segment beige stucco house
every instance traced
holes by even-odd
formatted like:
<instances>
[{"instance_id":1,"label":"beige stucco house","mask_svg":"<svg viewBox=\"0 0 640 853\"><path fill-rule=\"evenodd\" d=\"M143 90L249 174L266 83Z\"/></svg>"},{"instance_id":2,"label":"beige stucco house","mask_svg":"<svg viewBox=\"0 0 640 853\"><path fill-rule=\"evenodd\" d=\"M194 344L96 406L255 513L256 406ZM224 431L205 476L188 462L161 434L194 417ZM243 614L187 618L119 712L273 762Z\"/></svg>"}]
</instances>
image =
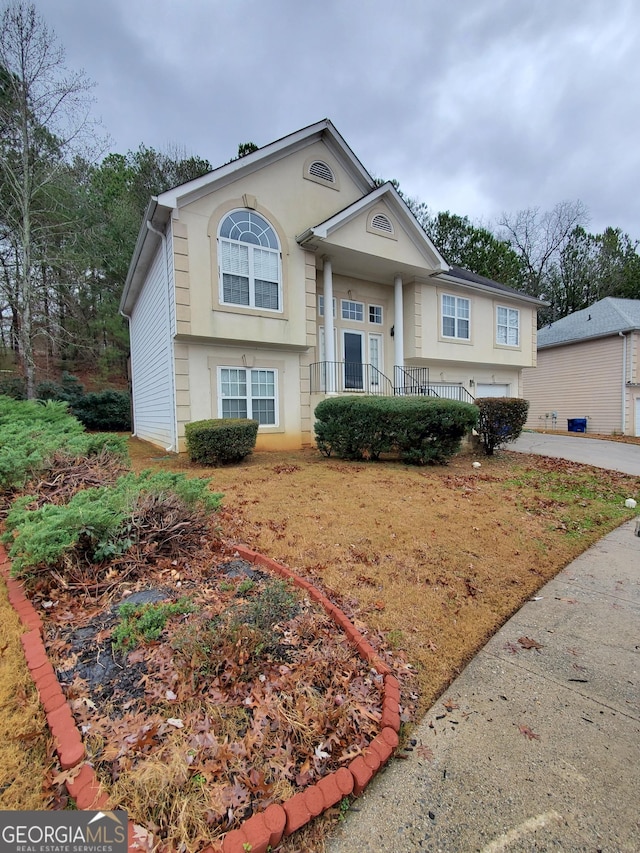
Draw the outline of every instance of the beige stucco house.
<instances>
[{"instance_id":1,"label":"beige stucco house","mask_svg":"<svg viewBox=\"0 0 640 853\"><path fill-rule=\"evenodd\" d=\"M536 370L523 370L523 396L530 401L527 428L567 430L569 420L586 419L586 431L603 434L622 434L640 436L640 301L609 297L557 321L538 331L538 362Z\"/></svg>"},{"instance_id":2,"label":"beige stucco house","mask_svg":"<svg viewBox=\"0 0 640 853\"><path fill-rule=\"evenodd\" d=\"M184 450L184 424L204 418L251 416L259 421L258 448L296 448L313 441L314 406L329 393L430 394L469 400L479 395L522 395L521 370L535 364L537 300L467 271L450 267L427 237L391 183L378 186L329 120L323 120L150 200L125 285L120 308L130 323L134 434L169 450Z\"/></svg>"}]
</instances>

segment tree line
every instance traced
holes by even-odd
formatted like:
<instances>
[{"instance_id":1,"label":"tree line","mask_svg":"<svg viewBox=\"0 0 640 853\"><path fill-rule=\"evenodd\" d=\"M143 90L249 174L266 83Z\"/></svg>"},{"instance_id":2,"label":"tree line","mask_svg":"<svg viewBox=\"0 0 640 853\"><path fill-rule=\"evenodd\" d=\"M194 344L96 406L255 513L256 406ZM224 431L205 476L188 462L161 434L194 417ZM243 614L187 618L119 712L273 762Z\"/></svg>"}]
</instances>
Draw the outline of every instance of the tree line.
<instances>
[{"instance_id":1,"label":"tree line","mask_svg":"<svg viewBox=\"0 0 640 853\"><path fill-rule=\"evenodd\" d=\"M108 144L91 118L93 85L84 75L67 69L64 51L34 6L19 1L5 7L0 23L0 371L18 370L26 381L27 397L35 396L37 378L64 372L90 374L103 381L125 381L129 331L117 308L144 211L151 196L209 172L209 161L179 150L160 152L144 145L125 154L107 152ZM431 213L425 203L406 196L394 183L418 221L450 264L458 265L547 301L550 305L539 312L543 324L584 307L607 295L640 299L640 259L637 241L613 226L598 235L587 232L588 212L580 202L560 202L550 212L530 209L504 216L495 227L487 227L450 212ZM238 157L257 149L254 143L241 143Z\"/></svg>"}]
</instances>

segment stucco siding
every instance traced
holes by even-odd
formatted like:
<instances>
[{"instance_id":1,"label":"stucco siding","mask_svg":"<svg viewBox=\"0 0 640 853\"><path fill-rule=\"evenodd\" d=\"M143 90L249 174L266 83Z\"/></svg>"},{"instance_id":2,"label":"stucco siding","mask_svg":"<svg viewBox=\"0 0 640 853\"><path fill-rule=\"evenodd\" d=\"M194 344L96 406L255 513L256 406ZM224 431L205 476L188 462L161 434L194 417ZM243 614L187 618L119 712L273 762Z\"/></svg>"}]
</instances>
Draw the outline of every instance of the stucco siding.
<instances>
[{"instance_id":1,"label":"stucco siding","mask_svg":"<svg viewBox=\"0 0 640 853\"><path fill-rule=\"evenodd\" d=\"M174 447L173 366L170 336L172 315L167 280L167 265L164 253L164 245L160 243L138 300L131 315L131 355L134 410L134 432L138 437L167 448Z\"/></svg>"},{"instance_id":2,"label":"stucco siding","mask_svg":"<svg viewBox=\"0 0 640 853\"><path fill-rule=\"evenodd\" d=\"M405 341L405 356L411 359L415 358L431 360L445 363L449 362L472 363L482 366L494 365L498 368L518 368L531 367L535 362L535 334L536 310L509 298L472 290L446 283L426 284L421 285L422 319L420 334L415 337L415 350L408 349ZM469 324L469 340L446 338L442 336L442 295L449 295L469 300L470 315ZM519 313L519 342L517 346L504 346L497 343L496 314L498 306L516 309Z\"/></svg>"},{"instance_id":3,"label":"stucco siding","mask_svg":"<svg viewBox=\"0 0 640 853\"><path fill-rule=\"evenodd\" d=\"M623 342L621 337L614 336L606 338L539 350L537 356L537 368L523 370L523 396L530 401L529 415L526 426L531 429L552 428L551 412L557 413L557 429L566 430L568 419L587 417L587 431L608 434L622 431L622 396Z\"/></svg>"}]
</instances>

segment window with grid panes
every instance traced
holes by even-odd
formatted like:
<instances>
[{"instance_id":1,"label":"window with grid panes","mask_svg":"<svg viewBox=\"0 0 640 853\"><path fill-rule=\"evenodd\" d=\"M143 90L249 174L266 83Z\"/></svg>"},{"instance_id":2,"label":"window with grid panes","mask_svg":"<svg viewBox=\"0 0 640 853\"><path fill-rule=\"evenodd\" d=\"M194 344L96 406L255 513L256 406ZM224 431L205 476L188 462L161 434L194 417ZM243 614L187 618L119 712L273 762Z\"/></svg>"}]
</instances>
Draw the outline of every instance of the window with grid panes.
<instances>
[{"instance_id":1,"label":"window with grid panes","mask_svg":"<svg viewBox=\"0 0 640 853\"><path fill-rule=\"evenodd\" d=\"M520 314L519 310L500 306L497 306L496 325L496 343L509 346L519 346L519 324Z\"/></svg>"},{"instance_id":2,"label":"window with grid panes","mask_svg":"<svg viewBox=\"0 0 640 853\"><path fill-rule=\"evenodd\" d=\"M260 425L277 425L276 382L276 370L267 369L219 368L219 412L221 418L249 418L257 420Z\"/></svg>"},{"instance_id":3,"label":"window with grid panes","mask_svg":"<svg viewBox=\"0 0 640 853\"><path fill-rule=\"evenodd\" d=\"M443 294L441 303L442 309L442 336L452 338L466 340L470 339L470 299Z\"/></svg>"},{"instance_id":4,"label":"window with grid panes","mask_svg":"<svg viewBox=\"0 0 640 853\"><path fill-rule=\"evenodd\" d=\"M281 311L281 275L279 242L274 229L263 217L251 210L235 210L225 217L221 224L219 232L220 298L222 303L274 311Z\"/></svg>"},{"instance_id":5,"label":"window with grid panes","mask_svg":"<svg viewBox=\"0 0 640 853\"><path fill-rule=\"evenodd\" d=\"M373 324L382 324L383 320L383 311L382 306L374 305L369 305L369 322Z\"/></svg>"},{"instance_id":6,"label":"window with grid panes","mask_svg":"<svg viewBox=\"0 0 640 853\"><path fill-rule=\"evenodd\" d=\"M350 300L343 300L341 302L341 313L342 319L363 322L364 320L364 303Z\"/></svg>"}]
</instances>

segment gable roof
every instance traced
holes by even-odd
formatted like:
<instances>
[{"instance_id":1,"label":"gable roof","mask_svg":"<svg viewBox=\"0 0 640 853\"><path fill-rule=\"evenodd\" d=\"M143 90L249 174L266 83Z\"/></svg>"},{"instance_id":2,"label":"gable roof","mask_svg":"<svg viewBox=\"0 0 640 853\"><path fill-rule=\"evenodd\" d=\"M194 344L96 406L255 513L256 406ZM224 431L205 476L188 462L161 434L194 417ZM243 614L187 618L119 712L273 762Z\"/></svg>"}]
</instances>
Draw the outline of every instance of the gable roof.
<instances>
[{"instance_id":1,"label":"gable roof","mask_svg":"<svg viewBox=\"0 0 640 853\"><path fill-rule=\"evenodd\" d=\"M606 297L589 307L573 313L552 323L538 331L538 349L614 335L640 329L640 300Z\"/></svg>"},{"instance_id":2,"label":"gable roof","mask_svg":"<svg viewBox=\"0 0 640 853\"><path fill-rule=\"evenodd\" d=\"M389 206L424 259L428 274L464 285L483 290L497 291L540 306L545 303L502 284L458 267L451 267L437 249L391 182L378 186L329 119L323 119L219 167L204 175L152 197L144 214L120 303L120 311L126 316L130 313L142 289L147 271L165 231L173 211L291 154L322 140L331 152L342 164L362 194L361 198L321 223L308 229L297 238L300 244L315 248L334 231L341 227L363 211L382 201Z\"/></svg>"},{"instance_id":3,"label":"gable roof","mask_svg":"<svg viewBox=\"0 0 640 853\"><path fill-rule=\"evenodd\" d=\"M164 232L173 211L262 168L314 143L321 140L343 165L361 192L365 195L375 188L375 181L365 168L329 119L323 119L219 167L204 175L152 197L145 212L128 272L120 304L120 311L126 316L132 308L142 287L147 270L161 237L158 232Z\"/></svg>"},{"instance_id":4,"label":"gable roof","mask_svg":"<svg viewBox=\"0 0 640 853\"><path fill-rule=\"evenodd\" d=\"M382 201L386 203L402 224L406 232L432 269L444 271L450 268L426 233L421 227L408 207L391 182L386 182L319 224L308 229L296 238L300 245L315 248L333 233L357 216Z\"/></svg>"},{"instance_id":5,"label":"gable roof","mask_svg":"<svg viewBox=\"0 0 640 853\"><path fill-rule=\"evenodd\" d=\"M162 193L157 198L160 205L176 208L189 204L201 197L265 166L289 155L295 151L308 147L318 141L323 141L347 170L361 192L369 192L375 185L374 180L328 118L308 126L268 144L251 153L233 160L200 177Z\"/></svg>"}]
</instances>

